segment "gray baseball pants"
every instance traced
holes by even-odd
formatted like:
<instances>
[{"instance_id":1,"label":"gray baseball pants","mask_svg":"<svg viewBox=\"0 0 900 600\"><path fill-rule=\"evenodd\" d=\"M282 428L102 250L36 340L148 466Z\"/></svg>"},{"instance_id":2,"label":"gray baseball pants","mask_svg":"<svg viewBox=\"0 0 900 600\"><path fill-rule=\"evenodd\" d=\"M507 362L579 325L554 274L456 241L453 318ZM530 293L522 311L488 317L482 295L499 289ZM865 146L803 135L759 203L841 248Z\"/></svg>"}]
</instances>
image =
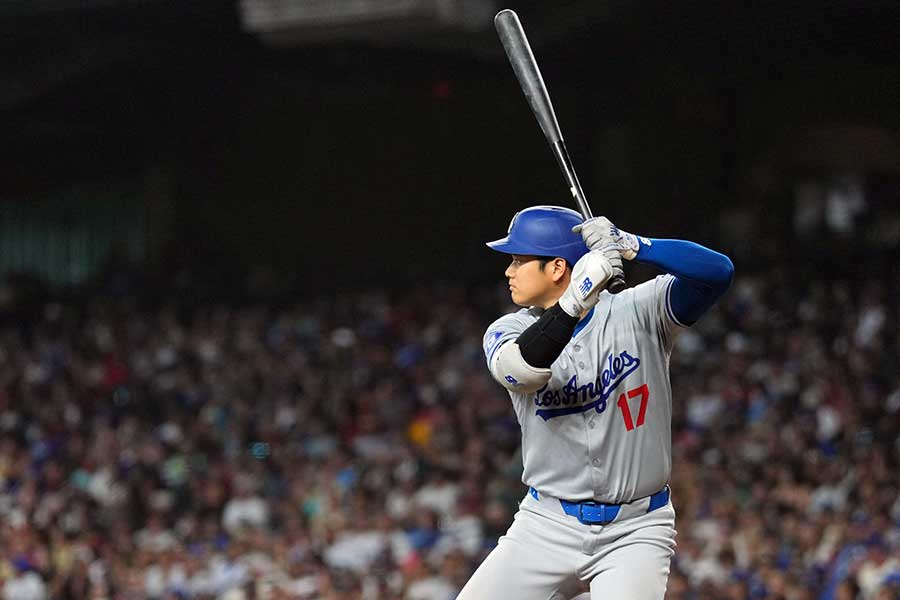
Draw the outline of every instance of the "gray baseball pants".
<instances>
[{"instance_id":1,"label":"gray baseball pants","mask_svg":"<svg viewBox=\"0 0 900 600\"><path fill-rule=\"evenodd\" d=\"M664 596L675 544L675 512L670 499L668 504L648 513L649 499L645 498L623 506L615 520L605 525L587 525L564 513L559 500L540 494L537 500L529 493L520 504L512 525L463 588L456 600L571 600L661 600Z\"/></svg>"}]
</instances>

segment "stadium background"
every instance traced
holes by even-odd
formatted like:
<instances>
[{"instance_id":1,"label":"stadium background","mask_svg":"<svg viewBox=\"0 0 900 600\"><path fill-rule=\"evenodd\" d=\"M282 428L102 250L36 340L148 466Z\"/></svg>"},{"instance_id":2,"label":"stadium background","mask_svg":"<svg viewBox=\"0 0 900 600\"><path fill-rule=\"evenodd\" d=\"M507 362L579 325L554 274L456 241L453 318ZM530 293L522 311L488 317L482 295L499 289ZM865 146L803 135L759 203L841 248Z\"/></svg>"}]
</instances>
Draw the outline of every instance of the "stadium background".
<instances>
[{"instance_id":1,"label":"stadium background","mask_svg":"<svg viewBox=\"0 0 900 600\"><path fill-rule=\"evenodd\" d=\"M503 390L491 383L480 359L480 332L510 306L502 288L503 259L484 248L523 205L567 202L560 177L491 29L493 11L508 6L519 11L545 74L574 162L594 210L641 234L693 239L731 255L739 275L721 307L681 342L673 363L679 548L670 584L670 598L895 598L900 570L898 311L900 217L900 59L895 32L900 12L891 2L668 3L637 0L493 3L488 0L386 2L93 0L6 1L0 9L4 61L0 65L0 270L0 579L9 598L273 597L278 598L450 598L508 523L519 496L517 428ZM652 275L639 267L628 271L631 283Z\"/></svg>"}]
</instances>

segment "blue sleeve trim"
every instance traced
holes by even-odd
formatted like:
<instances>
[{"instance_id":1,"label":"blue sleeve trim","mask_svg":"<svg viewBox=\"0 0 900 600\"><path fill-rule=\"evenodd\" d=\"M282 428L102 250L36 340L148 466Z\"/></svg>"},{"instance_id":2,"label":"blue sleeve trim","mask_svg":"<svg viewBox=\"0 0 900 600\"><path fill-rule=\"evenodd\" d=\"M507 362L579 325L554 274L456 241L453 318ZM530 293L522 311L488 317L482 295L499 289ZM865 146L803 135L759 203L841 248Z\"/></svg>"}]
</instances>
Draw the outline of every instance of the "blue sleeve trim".
<instances>
[{"instance_id":1,"label":"blue sleeve trim","mask_svg":"<svg viewBox=\"0 0 900 600\"><path fill-rule=\"evenodd\" d=\"M666 292L665 306L668 318L677 325L683 327L688 327L688 325L683 322L676 315L672 303L672 291L677 278L673 278L667 283Z\"/></svg>"}]
</instances>

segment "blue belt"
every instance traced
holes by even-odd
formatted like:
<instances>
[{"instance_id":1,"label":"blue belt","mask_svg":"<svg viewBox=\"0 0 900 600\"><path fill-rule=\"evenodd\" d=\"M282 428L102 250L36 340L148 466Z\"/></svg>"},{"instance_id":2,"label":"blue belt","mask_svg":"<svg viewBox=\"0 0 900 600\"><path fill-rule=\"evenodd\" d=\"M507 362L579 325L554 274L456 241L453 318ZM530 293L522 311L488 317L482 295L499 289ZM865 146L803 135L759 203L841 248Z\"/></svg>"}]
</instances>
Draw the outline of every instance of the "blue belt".
<instances>
[{"instance_id":1,"label":"blue belt","mask_svg":"<svg viewBox=\"0 0 900 600\"><path fill-rule=\"evenodd\" d=\"M609 504L590 501L575 502L559 499L565 514L576 517L581 523L589 525L603 525L612 522L617 516L623 504ZM646 513L651 512L668 504L670 495L670 489L667 484L662 490L650 496L650 502ZM534 488L530 488L530 492L536 499L538 493Z\"/></svg>"}]
</instances>

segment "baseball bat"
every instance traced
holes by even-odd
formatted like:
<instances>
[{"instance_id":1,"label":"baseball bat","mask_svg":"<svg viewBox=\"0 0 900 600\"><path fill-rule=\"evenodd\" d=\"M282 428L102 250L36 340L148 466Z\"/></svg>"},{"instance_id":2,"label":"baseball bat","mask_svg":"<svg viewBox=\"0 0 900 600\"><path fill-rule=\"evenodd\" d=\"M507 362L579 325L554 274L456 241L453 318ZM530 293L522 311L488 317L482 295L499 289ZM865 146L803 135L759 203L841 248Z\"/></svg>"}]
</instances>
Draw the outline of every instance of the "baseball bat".
<instances>
[{"instance_id":1,"label":"baseball bat","mask_svg":"<svg viewBox=\"0 0 900 600\"><path fill-rule=\"evenodd\" d=\"M593 216L569 155L545 84L525 33L517 14L509 9L504 9L495 15L494 24L513 70L562 172L571 193L584 219L589 219ZM616 294L627 288L623 273L617 268L606 289L611 293Z\"/></svg>"}]
</instances>

